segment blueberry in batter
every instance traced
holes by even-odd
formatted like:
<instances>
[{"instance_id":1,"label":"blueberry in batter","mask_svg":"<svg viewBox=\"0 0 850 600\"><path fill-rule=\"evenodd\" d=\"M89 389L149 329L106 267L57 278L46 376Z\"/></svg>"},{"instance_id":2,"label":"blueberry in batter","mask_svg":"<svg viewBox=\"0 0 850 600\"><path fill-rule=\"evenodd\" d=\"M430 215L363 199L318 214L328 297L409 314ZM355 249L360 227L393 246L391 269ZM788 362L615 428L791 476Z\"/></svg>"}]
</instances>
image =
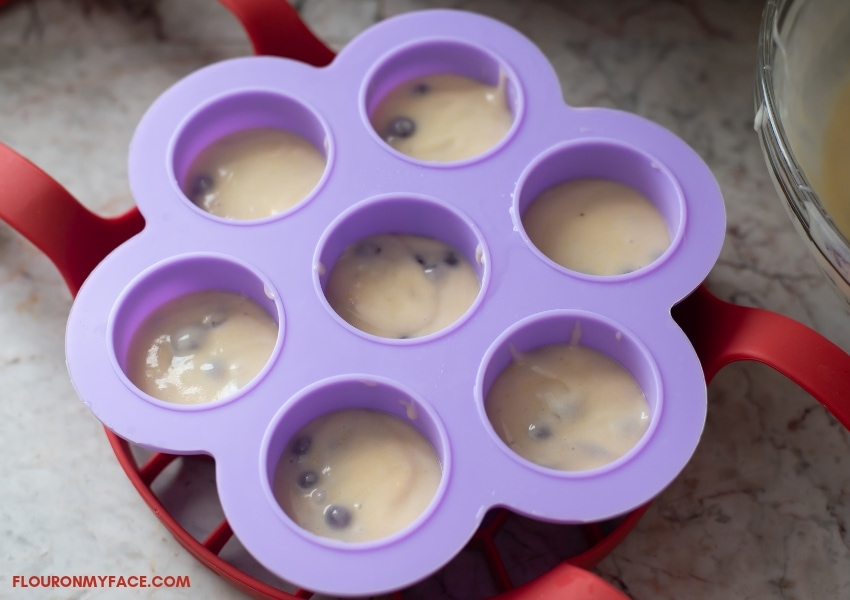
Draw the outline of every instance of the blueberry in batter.
<instances>
[{"instance_id":1,"label":"blueberry in batter","mask_svg":"<svg viewBox=\"0 0 850 600\"><path fill-rule=\"evenodd\" d=\"M325 519L329 526L334 529L343 529L349 526L352 518L351 513L345 506L339 505L329 505L324 512Z\"/></svg>"},{"instance_id":2,"label":"blueberry in batter","mask_svg":"<svg viewBox=\"0 0 850 600\"><path fill-rule=\"evenodd\" d=\"M345 249L330 272L325 289L325 295L330 305L345 321L364 332L382 337L399 339L418 337L441 330L460 318L473 303L480 289L479 280L469 261L460 253L443 242L427 237L402 234L378 234L355 242Z\"/></svg>"},{"instance_id":3,"label":"blueberry in batter","mask_svg":"<svg viewBox=\"0 0 850 600\"><path fill-rule=\"evenodd\" d=\"M407 117L401 116L393 119L389 124L387 128L387 133L386 137L387 141L391 141L396 138L403 139L412 136L416 130L416 126L413 120Z\"/></svg>"}]
</instances>

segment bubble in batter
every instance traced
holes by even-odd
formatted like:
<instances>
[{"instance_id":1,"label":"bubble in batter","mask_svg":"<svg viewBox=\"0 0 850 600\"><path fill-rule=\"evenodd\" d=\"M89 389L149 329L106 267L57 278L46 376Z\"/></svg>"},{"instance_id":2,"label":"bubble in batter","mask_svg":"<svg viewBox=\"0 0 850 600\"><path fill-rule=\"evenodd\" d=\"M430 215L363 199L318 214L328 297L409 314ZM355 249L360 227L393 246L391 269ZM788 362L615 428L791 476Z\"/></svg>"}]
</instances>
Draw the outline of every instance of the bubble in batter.
<instances>
[{"instance_id":1,"label":"bubble in batter","mask_svg":"<svg viewBox=\"0 0 850 600\"><path fill-rule=\"evenodd\" d=\"M381 234L359 240L345 249L330 272L325 290L326 298L334 310L346 321L360 330L380 337L402 339L424 336L443 329L461 317L473 303L480 290L480 283L469 261L460 253L445 243L427 237L398 234Z\"/></svg>"},{"instance_id":2,"label":"bubble in batter","mask_svg":"<svg viewBox=\"0 0 850 600\"><path fill-rule=\"evenodd\" d=\"M128 350L126 375L143 392L164 401L183 404L200 404L228 397L250 382L264 366L272 353L278 333L278 326L265 310L245 296L224 291L202 291L179 297L161 306L148 316L135 333Z\"/></svg>"},{"instance_id":3,"label":"bubble in batter","mask_svg":"<svg viewBox=\"0 0 850 600\"><path fill-rule=\"evenodd\" d=\"M275 473L274 494L285 512L301 527L315 534L348 542L359 542L380 539L401 530L415 520L431 502L441 480L441 466L433 447L417 429L400 418L378 411L363 409L347 409L323 415L298 432L279 460ZM305 451L303 442L306 438L311 440Z\"/></svg>"},{"instance_id":4,"label":"bubble in batter","mask_svg":"<svg viewBox=\"0 0 850 600\"><path fill-rule=\"evenodd\" d=\"M225 136L204 149L192 163L183 183L183 190L196 205L208 212L224 218L240 220L259 219L279 213L293 206L305 198L318 183L325 169L326 161L322 153L307 140L292 132L270 128L256 128L241 131Z\"/></svg>"},{"instance_id":5,"label":"bubble in batter","mask_svg":"<svg viewBox=\"0 0 850 600\"><path fill-rule=\"evenodd\" d=\"M547 345L526 353L516 353L513 361L496 379L487 395L485 408L488 418L497 434L510 449L530 461L551 468L566 471L580 471L600 467L624 455L641 439L649 424L649 406L639 386L629 372L618 363L600 352L575 343Z\"/></svg>"},{"instance_id":6,"label":"bubble in batter","mask_svg":"<svg viewBox=\"0 0 850 600\"><path fill-rule=\"evenodd\" d=\"M666 223L657 208L639 192L618 182L601 179L587 178L564 182L548 189L532 201L522 216L522 223L529 238L540 251L553 261L572 270L593 275L621 275L640 269L654 262L670 246L670 237Z\"/></svg>"},{"instance_id":7,"label":"bubble in batter","mask_svg":"<svg viewBox=\"0 0 850 600\"><path fill-rule=\"evenodd\" d=\"M382 99L373 111L371 122L376 132L391 146L404 154L424 161L445 162L459 161L479 155L499 143L512 126L513 118L507 102L504 79L496 88L473 79L453 74L436 74L416 78L395 88Z\"/></svg>"}]
</instances>

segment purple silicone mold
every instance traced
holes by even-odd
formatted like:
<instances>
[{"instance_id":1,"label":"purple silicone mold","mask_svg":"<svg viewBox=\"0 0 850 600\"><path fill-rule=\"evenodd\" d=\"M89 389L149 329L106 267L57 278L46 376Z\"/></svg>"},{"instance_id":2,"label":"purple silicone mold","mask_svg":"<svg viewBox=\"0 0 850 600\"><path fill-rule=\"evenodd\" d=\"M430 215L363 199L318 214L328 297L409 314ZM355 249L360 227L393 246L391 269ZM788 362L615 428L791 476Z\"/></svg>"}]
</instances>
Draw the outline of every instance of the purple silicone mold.
<instances>
[{"instance_id":1,"label":"purple silicone mold","mask_svg":"<svg viewBox=\"0 0 850 600\"><path fill-rule=\"evenodd\" d=\"M96 268L80 291L70 315L67 336L67 365L80 397L106 426L131 442L173 453L206 453L216 458L218 490L226 516L243 545L272 572L302 587L337 595L369 595L404 587L439 569L465 545L490 507L503 506L537 519L570 523L598 521L626 513L660 493L684 467L698 443L706 413L706 388L699 360L669 310L704 280L720 252L726 220L720 190L704 162L676 135L641 117L609 109L577 109L564 105L557 77L541 52L518 32L490 18L454 11L426 11L389 19L364 32L323 69L279 58L255 57L225 61L191 74L162 95L142 119L130 148L129 173L133 194L146 220L146 229L117 249ZM284 514L269 488L277 460L292 434L314 417L349 406L380 409L408 420L429 438L443 464L442 484L429 508L413 524L389 538L362 544L346 544L304 533ZM651 426L635 449L606 467L575 474L544 469L512 454L496 436L483 411L486 391L510 357L510 345L521 351L568 340L577 321L583 333L581 342L619 360L639 381L651 408ZM224 401L189 407L166 404L138 391L122 373L128 341L143 317L171 298L205 288L242 292L260 303L279 324L278 344L265 368L248 387ZM443 331L415 340L391 340L363 334L339 319L321 291L335 260L346 245L372 233L424 234L451 243L472 262L482 284L478 299L460 320ZM594 277L559 267L536 250L524 232L520 216L531 200L548 187L575 177L613 178L642 192L661 210L671 234L672 246L650 266L622 276ZM253 221L230 221L206 214L187 200L180 187L187 167L204 146L229 133L251 127L279 127L300 133L326 155L325 175L306 199L281 215ZM479 156L453 164L413 160L387 147L368 123L368 111L393 85L417 75L441 72L463 74L493 84L504 80L515 124L499 145Z\"/></svg>"}]
</instances>

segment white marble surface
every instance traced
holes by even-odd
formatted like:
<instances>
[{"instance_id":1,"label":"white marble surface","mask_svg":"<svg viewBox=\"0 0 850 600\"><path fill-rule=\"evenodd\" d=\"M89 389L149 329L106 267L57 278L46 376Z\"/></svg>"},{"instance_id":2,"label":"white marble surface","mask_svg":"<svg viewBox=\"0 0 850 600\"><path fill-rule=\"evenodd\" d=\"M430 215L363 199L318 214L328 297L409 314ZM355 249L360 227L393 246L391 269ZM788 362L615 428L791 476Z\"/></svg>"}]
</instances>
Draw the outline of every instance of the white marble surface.
<instances>
[{"instance_id":1,"label":"white marble surface","mask_svg":"<svg viewBox=\"0 0 850 600\"><path fill-rule=\"evenodd\" d=\"M762 3L755 0L496 1L474 0L306 0L297 3L307 21L336 49L374 21L415 8L450 6L488 13L524 31L547 53L561 77L568 104L618 107L652 118L680 135L704 157L720 182L728 209L728 234L722 254L707 283L722 298L778 311L809 325L850 351L850 317L825 284L787 218L770 183L752 126L757 27ZM637 528L596 570L635 599L850 598L850 436L809 396L764 366L741 364L725 368L710 386L708 425L695 457L678 479L658 498ZM243 596L197 562L175 542L123 477L98 423L75 397L64 366L63 335L71 298L54 267L4 223L0 226L0 598L239 598ZM213 0L170 0L147 14L142 0L17 0L0 9L0 139L41 166L92 209L114 215L131 206L125 171L126 149L135 124L148 104L172 82L206 63L250 52L237 22ZM191 575L190 590L23 590L10 587L13 574ZM464 552L440 577L421 585L411 597L480 599L495 592L476 557ZM536 527L515 535L513 576L521 582L559 557L559 544ZM211 485L211 466L192 462L193 481L163 490L174 511ZM245 561L231 543L227 555ZM186 527L204 528L189 514Z\"/></svg>"}]
</instances>

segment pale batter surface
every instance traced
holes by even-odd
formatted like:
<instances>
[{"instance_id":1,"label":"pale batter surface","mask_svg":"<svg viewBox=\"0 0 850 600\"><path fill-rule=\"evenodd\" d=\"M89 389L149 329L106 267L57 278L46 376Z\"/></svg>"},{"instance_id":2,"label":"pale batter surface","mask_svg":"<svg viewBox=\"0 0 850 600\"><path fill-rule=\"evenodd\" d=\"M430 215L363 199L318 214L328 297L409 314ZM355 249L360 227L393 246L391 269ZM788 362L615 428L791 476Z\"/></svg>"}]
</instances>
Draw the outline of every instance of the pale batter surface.
<instances>
[{"instance_id":1,"label":"pale batter surface","mask_svg":"<svg viewBox=\"0 0 850 600\"><path fill-rule=\"evenodd\" d=\"M844 236L850 239L850 81L848 81L838 93L825 131L822 154L823 158L823 190L822 197L825 207L835 223Z\"/></svg>"},{"instance_id":2,"label":"pale batter surface","mask_svg":"<svg viewBox=\"0 0 850 600\"><path fill-rule=\"evenodd\" d=\"M543 466L564 471L581 471L603 466L624 455L641 439L649 424L649 407L640 387L628 371L615 361L601 353L586 347L571 343L544 346L527 353L515 353L515 359L496 379L486 398L486 412L495 431L511 450L530 461Z\"/></svg>"},{"instance_id":3,"label":"pale batter surface","mask_svg":"<svg viewBox=\"0 0 850 600\"><path fill-rule=\"evenodd\" d=\"M326 161L322 153L304 138L292 132L269 128L258 128L233 133L218 140L202 151L190 166L183 187L184 191L194 203L208 212L221 217L239 220L259 219L279 213L293 206L305 198L318 183L325 169Z\"/></svg>"},{"instance_id":4,"label":"pale batter surface","mask_svg":"<svg viewBox=\"0 0 850 600\"><path fill-rule=\"evenodd\" d=\"M348 542L362 542L386 537L406 527L424 511L433 498L441 480L441 466L433 447L417 429L399 418L382 412L363 409L346 409L322 416L300 430L286 448L278 464L274 486L275 495L285 512L301 527L315 534Z\"/></svg>"},{"instance_id":5,"label":"pale batter surface","mask_svg":"<svg viewBox=\"0 0 850 600\"><path fill-rule=\"evenodd\" d=\"M377 105L371 117L372 126L383 139L399 152L424 161L443 162L458 161L476 156L488 150L501 141L512 125L513 119L506 98L504 82L495 88L470 78L450 74L437 74L416 78L395 88Z\"/></svg>"},{"instance_id":6,"label":"pale batter surface","mask_svg":"<svg viewBox=\"0 0 850 600\"><path fill-rule=\"evenodd\" d=\"M250 382L266 364L273 350L278 333L278 325L259 305L242 295L220 291L203 291L179 297L156 309L142 324L134 335L128 353L126 374L139 389L160 400L183 404L198 404L226 398Z\"/></svg>"},{"instance_id":7,"label":"pale batter surface","mask_svg":"<svg viewBox=\"0 0 850 600\"><path fill-rule=\"evenodd\" d=\"M441 330L460 318L473 303L480 290L480 283L470 263L462 254L443 242L420 236L397 234L381 234L362 239L345 249L329 274L325 292L328 302L341 317L356 328L377 336L389 338L410 338L422 336Z\"/></svg>"},{"instance_id":8,"label":"pale batter surface","mask_svg":"<svg viewBox=\"0 0 850 600\"><path fill-rule=\"evenodd\" d=\"M638 191L617 182L600 179L587 178L564 182L546 190L529 205L522 217L522 222L528 236L538 249L553 261L572 270L593 275L619 275L637 270L655 261L670 246L670 235L663 217L655 206Z\"/></svg>"}]
</instances>

